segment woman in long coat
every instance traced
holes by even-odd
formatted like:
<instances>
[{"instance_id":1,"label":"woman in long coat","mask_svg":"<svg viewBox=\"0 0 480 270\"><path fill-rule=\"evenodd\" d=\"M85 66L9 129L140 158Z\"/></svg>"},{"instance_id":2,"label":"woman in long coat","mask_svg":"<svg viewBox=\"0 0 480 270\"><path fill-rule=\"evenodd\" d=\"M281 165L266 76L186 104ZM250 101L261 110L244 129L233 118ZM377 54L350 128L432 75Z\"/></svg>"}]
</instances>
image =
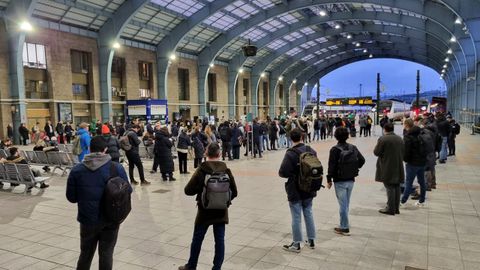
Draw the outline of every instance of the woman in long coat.
<instances>
[{"instance_id":1,"label":"woman in long coat","mask_svg":"<svg viewBox=\"0 0 480 270\"><path fill-rule=\"evenodd\" d=\"M162 175L162 179L165 181L169 180L173 181L177 180L173 177L174 168L174 164L171 149L173 145L173 141L169 137L168 129L164 126L160 131L156 133L155 138L154 154L158 165L160 166L160 171Z\"/></svg>"}]
</instances>

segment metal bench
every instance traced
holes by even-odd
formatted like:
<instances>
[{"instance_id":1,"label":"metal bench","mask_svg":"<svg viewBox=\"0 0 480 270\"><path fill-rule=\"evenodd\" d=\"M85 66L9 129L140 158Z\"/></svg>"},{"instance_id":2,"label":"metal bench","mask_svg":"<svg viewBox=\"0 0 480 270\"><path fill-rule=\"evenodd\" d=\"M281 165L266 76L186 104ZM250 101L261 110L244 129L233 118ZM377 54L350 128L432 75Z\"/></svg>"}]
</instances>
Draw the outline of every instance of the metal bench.
<instances>
[{"instance_id":1,"label":"metal bench","mask_svg":"<svg viewBox=\"0 0 480 270\"><path fill-rule=\"evenodd\" d=\"M5 149L0 149L0 159L3 158L5 159L9 156Z\"/></svg>"},{"instance_id":2,"label":"metal bench","mask_svg":"<svg viewBox=\"0 0 480 270\"><path fill-rule=\"evenodd\" d=\"M27 164L22 164L6 163L4 164L0 164L0 181L5 182L12 184L16 184L20 185L21 184L25 185L24 193L28 192L30 188L36 186L36 184L45 182L50 177L35 177L32 172L30 166Z\"/></svg>"},{"instance_id":3,"label":"metal bench","mask_svg":"<svg viewBox=\"0 0 480 270\"><path fill-rule=\"evenodd\" d=\"M471 135L474 135L476 133L480 133L480 126L472 125L472 131Z\"/></svg>"}]
</instances>

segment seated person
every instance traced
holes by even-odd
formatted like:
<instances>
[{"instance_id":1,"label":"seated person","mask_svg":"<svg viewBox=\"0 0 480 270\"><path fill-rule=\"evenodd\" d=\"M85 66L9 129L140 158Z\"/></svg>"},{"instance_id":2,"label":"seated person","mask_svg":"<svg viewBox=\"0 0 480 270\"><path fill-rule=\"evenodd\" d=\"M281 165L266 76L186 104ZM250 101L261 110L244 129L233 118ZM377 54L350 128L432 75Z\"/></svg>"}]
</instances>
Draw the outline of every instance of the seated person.
<instances>
[{"instance_id":1,"label":"seated person","mask_svg":"<svg viewBox=\"0 0 480 270\"><path fill-rule=\"evenodd\" d=\"M19 151L17 147L10 147L9 149L10 155L6 160L4 159L3 158L2 162L7 163L13 163L24 164L28 164L28 162L22 157L20 155ZM31 168L33 169L31 169L34 176L37 177L41 176L40 172L38 170ZM49 186L48 184L42 183L41 182L40 188L48 188ZM15 186L19 184L17 184L12 184L12 186ZM33 187L29 187L30 190Z\"/></svg>"},{"instance_id":2,"label":"seated person","mask_svg":"<svg viewBox=\"0 0 480 270\"><path fill-rule=\"evenodd\" d=\"M12 142L10 138L6 138L2 140L1 139L0 145L0 149L2 149L7 150L11 145L12 147Z\"/></svg>"}]
</instances>

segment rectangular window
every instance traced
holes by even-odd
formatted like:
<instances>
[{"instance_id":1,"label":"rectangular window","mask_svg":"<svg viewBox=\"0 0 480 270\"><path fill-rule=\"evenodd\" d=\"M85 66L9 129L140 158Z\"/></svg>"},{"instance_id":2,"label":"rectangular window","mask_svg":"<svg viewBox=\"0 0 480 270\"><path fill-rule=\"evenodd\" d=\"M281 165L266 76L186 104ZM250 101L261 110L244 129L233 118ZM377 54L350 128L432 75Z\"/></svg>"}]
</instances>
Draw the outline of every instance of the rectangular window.
<instances>
[{"instance_id":1,"label":"rectangular window","mask_svg":"<svg viewBox=\"0 0 480 270\"><path fill-rule=\"evenodd\" d=\"M72 84L72 92L75 100L76 99L89 99L88 85L78 84Z\"/></svg>"},{"instance_id":2,"label":"rectangular window","mask_svg":"<svg viewBox=\"0 0 480 270\"><path fill-rule=\"evenodd\" d=\"M209 73L208 76L208 100L211 101L216 102L217 100L217 87L216 74L214 73Z\"/></svg>"},{"instance_id":3,"label":"rectangular window","mask_svg":"<svg viewBox=\"0 0 480 270\"><path fill-rule=\"evenodd\" d=\"M279 84L279 98L282 104L284 97L284 91L283 84Z\"/></svg>"},{"instance_id":4,"label":"rectangular window","mask_svg":"<svg viewBox=\"0 0 480 270\"><path fill-rule=\"evenodd\" d=\"M263 105L267 105L268 103L268 82L263 82L262 86L263 90Z\"/></svg>"},{"instance_id":5,"label":"rectangular window","mask_svg":"<svg viewBox=\"0 0 480 270\"><path fill-rule=\"evenodd\" d=\"M140 90L139 97L142 99L146 99L151 98L151 90L149 89L140 89L139 92Z\"/></svg>"},{"instance_id":6,"label":"rectangular window","mask_svg":"<svg viewBox=\"0 0 480 270\"><path fill-rule=\"evenodd\" d=\"M75 73L81 73L85 74L89 73L89 69L90 63L89 58L90 60L90 54L87 52L72 50L71 51L71 62L72 72Z\"/></svg>"},{"instance_id":7,"label":"rectangular window","mask_svg":"<svg viewBox=\"0 0 480 270\"><path fill-rule=\"evenodd\" d=\"M23 52L23 65L32 68L45 69L47 68L45 46L40 44L24 43Z\"/></svg>"},{"instance_id":8,"label":"rectangular window","mask_svg":"<svg viewBox=\"0 0 480 270\"><path fill-rule=\"evenodd\" d=\"M244 78L243 81L243 96L248 98L249 94L249 79Z\"/></svg>"},{"instance_id":9,"label":"rectangular window","mask_svg":"<svg viewBox=\"0 0 480 270\"><path fill-rule=\"evenodd\" d=\"M189 100L190 98L189 79L189 70L187 69L179 68L178 71L179 100Z\"/></svg>"},{"instance_id":10,"label":"rectangular window","mask_svg":"<svg viewBox=\"0 0 480 270\"><path fill-rule=\"evenodd\" d=\"M111 71L112 75L112 77L122 77L122 76L124 69L124 58L114 57L112 61Z\"/></svg>"},{"instance_id":11,"label":"rectangular window","mask_svg":"<svg viewBox=\"0 0 480 270\"><path fill-rule=\"evenodd\" d=\"M42 81L29 80L25 80L25 90L26 98L37 99L48 99L48 86L46 82Z\"/></svg>"},{"instance_id":12,"label":"rectangular window","mask_svg":"<svg viewBox=\"0 0 480 270\"><path fill-rule=\"evenodd\" d=\"M151 69L151 63L143 62L139 62L139 76L141 80L148 80L150 79Z\"/></svg>"}]
</instances>

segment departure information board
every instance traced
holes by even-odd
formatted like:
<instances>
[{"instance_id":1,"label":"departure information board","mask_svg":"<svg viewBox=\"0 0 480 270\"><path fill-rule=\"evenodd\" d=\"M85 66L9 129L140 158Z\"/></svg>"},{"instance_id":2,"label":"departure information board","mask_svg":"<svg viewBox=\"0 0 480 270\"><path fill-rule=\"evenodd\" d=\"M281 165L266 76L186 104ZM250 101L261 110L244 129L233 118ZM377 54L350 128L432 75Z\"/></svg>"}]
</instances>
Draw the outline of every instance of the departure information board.
<instances>
[{"instance_id":1,"label":"departure information board","mask_svg":"<svg viewBox=\"0 0 480 270\"><path fill-rule=\"evenodd\" d=\"M329 106L349 105L373 105L373 102L372 97L355 97L353 98L334 98L326 99L326 105Z\"/></svg>"}]
</instances>

